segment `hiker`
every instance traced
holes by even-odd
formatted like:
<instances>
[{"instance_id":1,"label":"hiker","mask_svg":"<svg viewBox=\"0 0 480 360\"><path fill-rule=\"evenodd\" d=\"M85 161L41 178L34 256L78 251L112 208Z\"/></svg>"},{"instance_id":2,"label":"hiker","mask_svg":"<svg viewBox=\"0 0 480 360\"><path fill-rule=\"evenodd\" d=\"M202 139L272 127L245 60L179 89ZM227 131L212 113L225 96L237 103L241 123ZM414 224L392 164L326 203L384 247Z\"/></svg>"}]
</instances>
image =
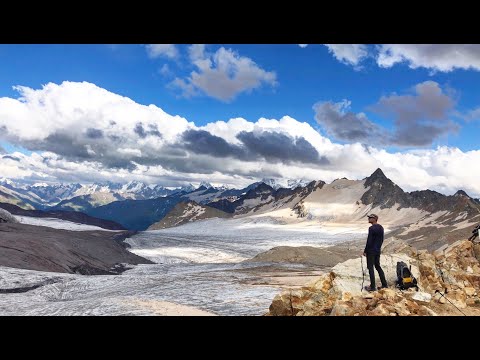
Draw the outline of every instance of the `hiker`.
<instances>
[{"instance_id":1,"label":"hiker","mask_svg":"<svg viewBox=\"0 0 480 360\"><path fill-rule=\"evenodd\" d=\"M470 236L468 240L472 241L472 243L474 239L479 236L480 224L476 226L472 231L472 236Z\"/></svg>"},{"instance_id":2,"label":"hiker","mask_svg":"<svg viewBox=\"0 0 480 360\"><path fill-rule=\"evenodd\" d=\"M369 224L373 224L369 228L367 242L364 251L362 255L366 256L367 262L367 267L369 271L370 279L370 286L365 286L365 290L370 291L376 291L375 282L374 266L378 273L383 289L388 287L385 277L384 273L380 265L380 261L381 247L383 243L384 239L384 229L381 225L377 223L379 217L375 214L367 215Z\"/></svg>"}]
</instances>

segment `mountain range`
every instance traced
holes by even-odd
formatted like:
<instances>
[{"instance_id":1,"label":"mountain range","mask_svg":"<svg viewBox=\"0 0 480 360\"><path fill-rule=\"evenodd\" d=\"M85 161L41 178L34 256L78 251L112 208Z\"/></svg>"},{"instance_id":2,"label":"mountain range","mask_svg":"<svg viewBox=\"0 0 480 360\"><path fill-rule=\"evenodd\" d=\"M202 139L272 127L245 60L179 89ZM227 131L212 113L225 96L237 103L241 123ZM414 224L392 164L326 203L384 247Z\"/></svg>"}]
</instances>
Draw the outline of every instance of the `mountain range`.
<instances>
[{"instance_id":1,"label":"mountain range","mask_svg":"<svg viewBox=\"0 0 480 360\"><path fill-rule=\"evenodd\" d=\"M204 182L198 187L170 188L148 185L133 181L124 185L109 183L88 185L72 184L49 185L45 184L19 185L5 179L0 182L0 202L13 204L28 209L84 212L90 216L115 222L130 230L141 230L162 228L215 217L255 218L261 221L273 220L277 223L295 227L316 225L329 226L348 226L364 227L366 213L373 212L378 214L382 223L398 237L414 237L420 240L430 236L428 232L440 228L446 233L454 231L466 232L471 225L480 220L480 202L461 190L449 196L430 190L406 192L384 175L382 169L378 169L368 177L361 180L338 179L329 184L321 180L307 182L303 180L276 181L272 179L264 179L241 189L232 189L224 186L216 187Z\"/></svg>"}]
</instances>

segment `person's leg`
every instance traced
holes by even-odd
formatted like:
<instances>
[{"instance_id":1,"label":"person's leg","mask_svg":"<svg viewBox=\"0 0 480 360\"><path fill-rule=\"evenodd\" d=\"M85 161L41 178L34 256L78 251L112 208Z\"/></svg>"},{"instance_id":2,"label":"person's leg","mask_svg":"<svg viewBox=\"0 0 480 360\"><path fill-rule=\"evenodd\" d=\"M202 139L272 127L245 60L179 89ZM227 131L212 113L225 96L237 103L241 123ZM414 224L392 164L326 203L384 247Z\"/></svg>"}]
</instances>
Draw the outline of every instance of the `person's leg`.
<instances>
[{"instance_id":1,"label":"person's leg","mask_svg":"<svg viewBox=\"0 0 480 360\"><path fill-rule=\"evenodd\" d=\"M375 283L374 265L375 259L375 254L366 253L367 263L367 267L369 272L370 280L370 286L372 290L376 290Z\"/></svg>"},{"instance_id":2,"label":"person's leg","mask_svg":"<svg viewBox=\"0 0 480 360\"><path fill-rule=\"evenodd\" d=\"M385 276L383 270L380 265L380 254L376 254L378 255L375 255L374 262L375 268L377 271L379 275L380 280L382 285L382 287L388 287L387 280L386 282Z\"/></svg>"}]
</instances>

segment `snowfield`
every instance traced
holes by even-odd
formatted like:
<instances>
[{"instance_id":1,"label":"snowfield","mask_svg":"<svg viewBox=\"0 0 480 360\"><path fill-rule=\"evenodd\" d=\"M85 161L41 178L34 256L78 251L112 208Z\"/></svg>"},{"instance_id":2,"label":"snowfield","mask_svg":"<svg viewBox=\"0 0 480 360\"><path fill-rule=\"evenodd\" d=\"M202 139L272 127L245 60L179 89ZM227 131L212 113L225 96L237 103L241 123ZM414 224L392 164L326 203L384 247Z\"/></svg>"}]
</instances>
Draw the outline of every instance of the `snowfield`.
<instances>
[{"instance_id":1,"label":"snowfield","mask_svg":"<svg viewBox=\"0 0 480 360\"><path fill-rule=\"evenodd\" d=\"M324 228L319 225L305 229L300 227L279 224L277 218L262 217L256 218L222 219L216 218L199 221L172 228L142 232L126 240L132 247L130 251L156 262L160 262L166 257L180 262L213 263L238 262L251 258L261 252L266 251L276 246L314 246L318 247L327 246L342 242L366 238L368 224L365 224L365 229L361 232L354 228Z\"/></svg>"},{"instance_id":2,"label":"snowfield","mask_svg":"<svg viewBox=\"0 0 480 360\"><path fill-rule=\"evenodd\" d=\"M82 224L55 218L40 218L25 216L17 216L16 217L20 223L37 226L42 226L49 227L57 229L62 229L74 231L89 231L93 230L110 231L116 232L120 230L108 230L97 226L89 225Z\"/></svg>"}]
</instances>

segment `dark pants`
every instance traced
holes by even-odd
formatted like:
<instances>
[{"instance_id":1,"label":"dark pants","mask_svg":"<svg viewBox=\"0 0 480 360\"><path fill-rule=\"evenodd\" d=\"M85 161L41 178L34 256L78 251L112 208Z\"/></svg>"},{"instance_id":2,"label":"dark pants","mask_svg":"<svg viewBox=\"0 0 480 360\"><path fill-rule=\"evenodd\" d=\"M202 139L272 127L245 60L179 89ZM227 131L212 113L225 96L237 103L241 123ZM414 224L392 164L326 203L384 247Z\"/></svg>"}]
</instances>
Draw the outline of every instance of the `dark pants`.
<instances>
[{"instance_id":1,"label":"dark pants","mask_svg":"<svg viewBox=\"0 0 480 360\"><path fill-rule=\"evenodd\" d=\"M375 284L374 266L377 271L383 288L388 286L383 270L380 265L380 254L368 253L366 254L367 262L367 267L369 271L370 279L371 289L376 289Z\"/></svg>"}]
</instances>

